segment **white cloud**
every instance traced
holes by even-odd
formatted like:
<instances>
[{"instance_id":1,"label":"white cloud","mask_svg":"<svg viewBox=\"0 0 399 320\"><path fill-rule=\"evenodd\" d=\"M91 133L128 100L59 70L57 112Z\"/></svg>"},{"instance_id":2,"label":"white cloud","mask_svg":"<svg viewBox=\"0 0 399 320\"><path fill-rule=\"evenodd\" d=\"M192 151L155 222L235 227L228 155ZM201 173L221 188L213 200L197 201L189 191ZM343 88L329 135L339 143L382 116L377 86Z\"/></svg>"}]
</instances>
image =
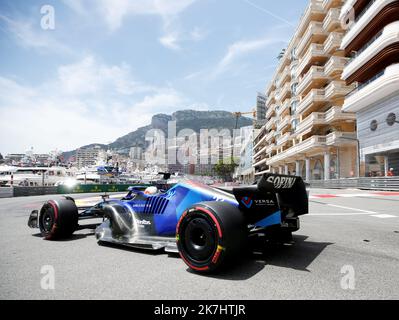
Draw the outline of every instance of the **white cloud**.
<instances>
[{"instance_id":1,"label":"white cloud","mask_svg":"<svg viewBox=\"0 0 399 320\"><path fill-rule=\"evenodd\" d=\"M169 33L160 38L159 40L162 45L169 49L176 50L180 50L181 48L179 44L177 43L180 41L179 37L177 33Z\"/></svg>"},{"instance_id":2,"label":"white cloud","mask_svg":"<svg viewBox=\"0 0 399 320\"><path fill-rule=\"evenodd\" d=\"M214 73L214 75L218 75L224 72L238 59L249 54L265 48L270 45L278 43L283 41L280 39L273 37L267 37L259 39L251 40L247 40L239 41L234 43L229 46L226 53L223 57L218 64Z\"/></svg>"},{"instance_id":3,"label":"white cloud","mask_svg":"<svg viewBox=\"0 0 399 320\"><path fill-rule=\"evenodd\" d=\"M0 144L0 153L20 152L34 146L36 151L45 152L56 148L66 150L70 150L89 143L106 143L149 123L154 113L162 112L171 113L176 110L182 109L187 101L183 95L169 87L158 87L146 85L135 80L132 76L127 65L113 66L102 64L93 57L89 56L74 64L59 67L57 78L37 86L23 85L17 81L6 78L0 76Z\"/></svg>"},{"instance_id":4,"label":"white cloud","mask_svg":"<svg viewBox=\"0 0 399 320\"><path fill-rule=\"evenodd\" d=\"M64 3L80 14L86 12L85 4L89 2L97 7L99 12L104 19L111 31L114 31L121 27L124 19L129 16L140 15L156 15L164 18L172 16L176 16L193 4L197 0L94 0L96 1L90 0L64 0Z\"/></svg>"},{"instance_id":5,"label":"white cloud","mask_svg":"<svg viewBox=\"0 0 399 320\"><path fill-rule=\"evenodd\" d=\"M129 66L125 64L118 66L108 66L97 62L93 56L86 56L84 59L74 64L62 66L58 69L58 79L60 83L60 88L67 94L72 94L76 95L85 94L100 94L106 92L114 92L118 94L130 95L148 91L155 90L155 88L145 85L133 79Z\"/></svg>"},{"instance_id":6,"label":"white cloud","mask_svg":"<svg viewBox=\"0 0 399 320\"><path fill-rule=\"evenodd\" d=\"M3 23L7 29L5 30L11 34L15 40L17 44L25 48L32 48L44 53L49 52L60 52L66 54L73 55L74 53L72 50L54 37L54 31L44 30L39 27L39 24L33 22L33 21L25 19L21 20L16 19L12 19L4 15L0 15L0 22L4 22Z\"/></svg>"},{"instance_id":7,"label":"white cloud","mask_svg":"<svg viewBox=\"0 0 399 320\"><path fill-rule=\"evenodd\" d=\"M207 36L208 32L201 28L197 26L191 31L190 36L193 41L198 41L196 42L203 40Z\"/></svg>"},{"instance_id":8,"label":"white cloud","mask_svg":"<svg viewBox=\"0 0 399 320\"><path fill-rule=\"evenodd\" d=\"M179 14L196 2L198 0L107 0L62 0L66 5L79 14L88 15L88 8L85 6L90 2L95 7L97 12L105 22L111 32L115 31L121 27L125 19L130 16L145 15L159 16L162 20L162 31L163 35L159 38L159 42L167 48L176 51L181 49L180 43L184 41L199 41L205 38L207 33L199 27L195 27L191 32L182 31L176 22L178 19Z\"/></svg>"}]
</instances>

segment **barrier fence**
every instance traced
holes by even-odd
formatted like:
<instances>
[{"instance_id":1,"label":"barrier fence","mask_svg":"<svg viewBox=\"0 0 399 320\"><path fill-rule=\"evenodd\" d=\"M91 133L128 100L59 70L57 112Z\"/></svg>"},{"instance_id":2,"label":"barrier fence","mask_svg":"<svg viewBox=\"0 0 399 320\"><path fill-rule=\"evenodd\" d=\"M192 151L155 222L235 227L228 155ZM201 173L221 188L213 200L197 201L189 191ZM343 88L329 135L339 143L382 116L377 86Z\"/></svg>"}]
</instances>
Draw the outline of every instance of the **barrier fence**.
<instances>
[{"instance_id":1,"label":"barrier fence","mask_svg":"<svg viewBox=\"0 0 399 320\"><path fill-rule=\"evenodd\" d=\"M24 187L20 186L10 187L0 187L0 198L12 197L35 196L41 195L60 194L66 194L89 193L101 193L105 192L109 193L116 192L127 192L129 187L135 186L147 187L151 185L144 184L136 185L114 185L108 184L104 185L97 184L93 185L79 185L72 187L63 186L51 187Z\"/></svg>"},{"instance_id":2,"label":"barrier fence","mask_svg":"<svg viewBox=\"0 0 399 320\"><path fill-rule=\"evenodd\" d=\"M139 186L146 187L151 185L109 185L111 184L103 185L95 184L97 185L79 185L72 187L63 186L53 187L0 187L0 198L14 197L31 196L57 194L95 193L110 192L126 192L130 186ZM315 180L307 181L310 185L311 188L335 189L344 189L349 188L371 190L394 191L399 191L399 177L377 177L373 178L353 178L324 180Z\"/></svg>"},{"instance_id":3,"label":"barrier fence","mask_svg":"<svg viewBox=\"0 0 399 320\"><path fill-rule=\"evenodd\" d=\"M312 188L340 189L350 188L359 189L371 190L394 191L399 191L399 177L378 177L366 178L360 177L362 178L348 178L344 179L322 180L312 180L308 182Z\"/></svg>"}]
</instances>

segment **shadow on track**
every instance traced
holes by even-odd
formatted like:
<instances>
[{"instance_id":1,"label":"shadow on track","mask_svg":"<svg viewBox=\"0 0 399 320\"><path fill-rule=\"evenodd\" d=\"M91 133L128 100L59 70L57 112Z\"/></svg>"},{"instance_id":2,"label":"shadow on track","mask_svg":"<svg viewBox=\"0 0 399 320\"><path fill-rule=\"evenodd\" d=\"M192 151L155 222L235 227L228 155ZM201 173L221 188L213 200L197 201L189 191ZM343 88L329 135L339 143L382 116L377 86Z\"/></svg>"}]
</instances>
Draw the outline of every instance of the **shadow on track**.
<instances>
[{"instance_id":1,"label":"shadow on track","mask_svg":"<svg viewBox=\"0 0 399 320\"><path fill-rule=\"evenodd\" d=\"M235 281L246 280L252 277L264 269L268 265L292 269L306 272L310 272L307 267L323 252L323 250L332 243L306 241L307 236L296 235L294 238L294 243L289 245L269 245L263 248L262 251L251 252L246 256L243 257L242 261L235 265L216 274L202 275L204 276L224 280L231 280ZM187 269L189 273L196 273L190 269Z\"/></svg>"}]
</instances>

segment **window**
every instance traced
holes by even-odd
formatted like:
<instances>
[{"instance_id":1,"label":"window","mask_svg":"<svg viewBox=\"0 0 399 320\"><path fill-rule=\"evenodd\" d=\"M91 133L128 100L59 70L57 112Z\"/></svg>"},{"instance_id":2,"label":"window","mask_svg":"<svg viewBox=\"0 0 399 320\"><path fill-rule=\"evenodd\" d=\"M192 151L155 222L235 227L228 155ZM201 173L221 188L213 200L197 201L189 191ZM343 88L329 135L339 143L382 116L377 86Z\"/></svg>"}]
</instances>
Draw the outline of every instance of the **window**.
<instances>
[{"instance_id":1,"label":"window","mask_svg":"<svg viewBox=\"0 0 399 320\"><path fill-rule=\"evenodd\" d=\"M295 100L293 102L292 100L291 107L291 115L294 115L296 113L297 105L298 102Z\"/></svg>"},{"instance_id":2,"label":"window","mask_svg":"<svg viewBox=\"0 0 399 320\"><path fill-rule=\"evenodd\" d=\"M297 89L298 83L293 83L291 86L291 90L294 95L296 95L296 91Z\"/></svg>"}]
</instances>

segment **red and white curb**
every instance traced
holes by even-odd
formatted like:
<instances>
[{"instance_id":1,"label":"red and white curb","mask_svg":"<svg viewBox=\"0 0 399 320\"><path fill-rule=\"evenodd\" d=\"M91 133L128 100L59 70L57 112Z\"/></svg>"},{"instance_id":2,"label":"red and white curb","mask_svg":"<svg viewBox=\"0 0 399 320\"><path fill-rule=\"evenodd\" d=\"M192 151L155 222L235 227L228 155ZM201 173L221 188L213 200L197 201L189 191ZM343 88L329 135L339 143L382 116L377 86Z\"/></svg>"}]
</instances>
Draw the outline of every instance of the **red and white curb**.
<instances>
[{"instance_id":1,"label":"red and white curb","mask_svg":"<svg viewBox=\"0 0 399 320\"><path fill-rule=\"evenodd\" d=\"M368 193L352 193L332 194L314 194L309 196L310 199L319 199L338 198L351 198L362 197L366 198L371 197L376 197L395 196L399 196L399 192L372 192Z\"/></svg>"}]
</instances>

